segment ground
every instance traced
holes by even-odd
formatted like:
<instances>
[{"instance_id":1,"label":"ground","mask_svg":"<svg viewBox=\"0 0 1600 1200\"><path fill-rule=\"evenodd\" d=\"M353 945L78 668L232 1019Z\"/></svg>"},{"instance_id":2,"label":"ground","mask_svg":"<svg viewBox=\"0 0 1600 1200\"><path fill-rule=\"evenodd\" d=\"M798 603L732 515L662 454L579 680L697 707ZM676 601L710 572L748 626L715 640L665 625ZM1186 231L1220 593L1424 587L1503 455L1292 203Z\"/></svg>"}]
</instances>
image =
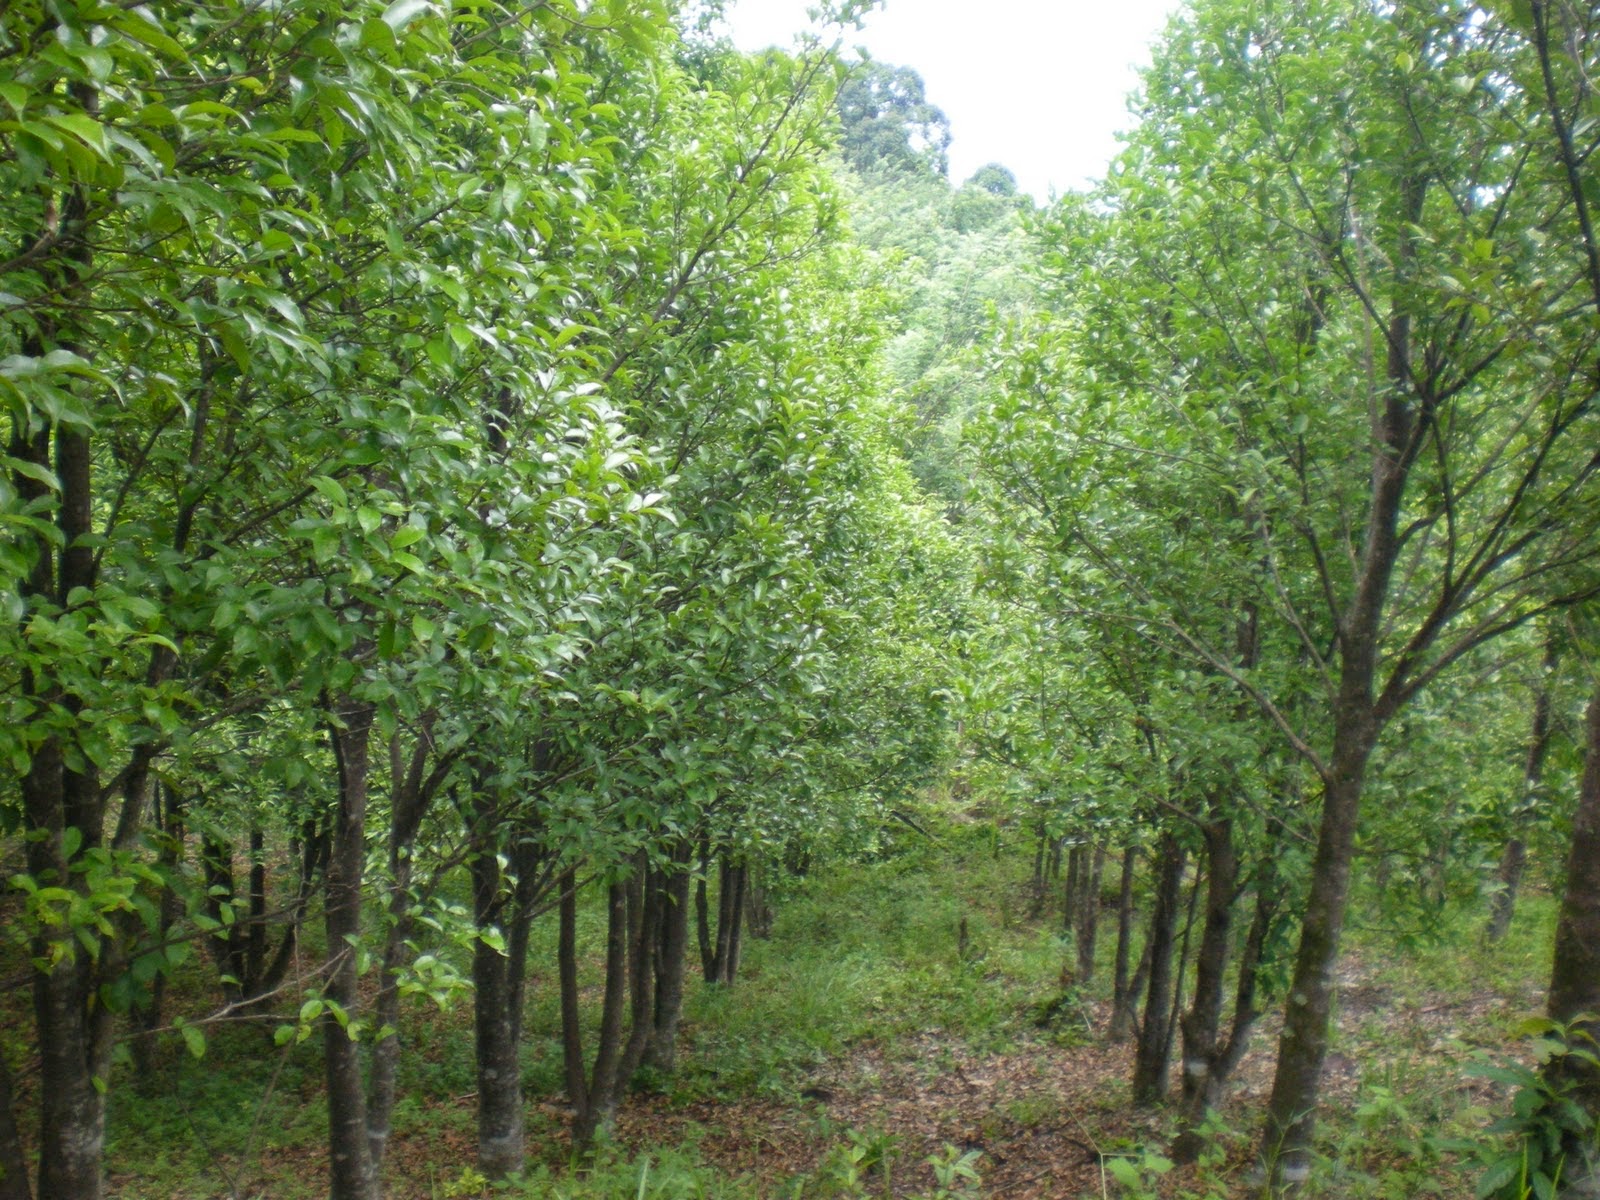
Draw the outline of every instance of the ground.
<instances>
[{"instance_id":1,"label":"ground","mask_svg":"<svg viewBox=\"0 0 1600 1200\"><path fill-rule=\"evenodd\" d=\"M772 940L752 943L734 988L691 988L678 1074L645 1082L620 1111L612 1141L586 1175L573 1171L560 1095L552 979L534 974L526 1059L530 1176L510 1194L487 1188L474 1174L475 1119L469 1001L441 1010L421 1004L408 1014L407 1072L386 1174L390 1200L428 1200L509 1194L577 1200L733 1200L825 1196L1043 1198L1137 1196L1208 1200L1247 1195L1252 1139L1270 1080L1276 1026L1263 1020L1200 1167L1171 1170L1160 1156L1173 1133L1171 1111L1135 1112L1127 1106L1131 1048L1105 1044L1110 945L1093 982L1063 991L1060 970L1070 948L1046 915L1031 918L1012 861L979 858L933 875L918 866L849 872L797 886L783 901ZM1477 1169L1462 1151L1510 1101L1502 1086L1467 1073L1472 1064L1526 1053L1514 1032L1518 1018L1541 1007L1550 905L1535 897L1508 943L1487 950L1474 940L1479 916L1467 906L1450 929L1396 946L1391 933L1355 933L1343 962L1316 1195L1345 1200L1472 1196ZM110 1151L113 1196L293 1200L324 1195L323 1115L315 1040L279 1051L265 1027L217 1036L202 1062L173 1046L154 1077L117 1080ZM982 1178L978 1192L961 1172L969 1166ZM971 944L956 938L965 917Z\"/></svg>"}]
</instances>

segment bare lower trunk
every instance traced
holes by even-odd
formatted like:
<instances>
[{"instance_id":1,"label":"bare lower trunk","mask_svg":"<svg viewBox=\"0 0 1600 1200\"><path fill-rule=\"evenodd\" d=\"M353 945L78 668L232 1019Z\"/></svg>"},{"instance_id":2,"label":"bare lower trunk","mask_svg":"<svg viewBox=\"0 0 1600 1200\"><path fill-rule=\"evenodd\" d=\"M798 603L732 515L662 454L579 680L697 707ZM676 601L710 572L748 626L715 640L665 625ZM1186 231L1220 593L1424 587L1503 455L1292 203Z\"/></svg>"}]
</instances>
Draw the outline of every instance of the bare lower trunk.
<instances>
[{"instance_id":1,"label":"bare lower trunk","mask_svg":"<svg viewBox=\"0 0 1600 1200\"><path fill-rule=\"evenodd\" d=\"M1169 1061L1169 1007L1172 1002L1173 965L1172 960L1181 906L1181 884L1185 863L1185 851L1174 835L1167 833L1162 838L1156 864L1157 888L1147 941L1150 953L1149 979L1144 1018L1137 1042L1132 1089L1133 1103L1140 1107L1150 1107L1163 1101L1167 1088Z\"/></svg>"},{"instance_id":2,"label":"bare lower trunk","mask_svg":"<svg viewBox=\"0 0 1600 1200\"><path fill-rule=\"evenodd\" d=\"M558 967L564 1067L568 1100L575 1113L588 1108L588 1088L577 975L576 928L576 882L574 872L568 871L560 882L558 949Z\"/></svg>"},{"instance_id":3,"label":"bare lower trunk","mask_svg":"<svg viewBox=\"0 0 1600 1200\"><path fill-rule=\"evenodd\" d=\"M1100 909L1100 892L1103 876L1105 857L1104 847L1096 845L1091 852L1086 848L1086 857L1090 857L1090 864L1080 880L1081 888L1076 926L1077 979L1080 985L1089 983L1093 978L1094 964Z\"/></svg>"},{"instance_id":4,"label":"bare lower trunk","mask_svg":"<svg viewBox=\"0 0 1600 1200\"><path fill-rule=\"evenodd\" d=\"M717 923L714 931L710 930L705 878L708 849L702 844L702 871L696 894L697 918L704 976L708 983L731 985L736 977L742 950L742 931L748 869L741 863L734 863L731 850L723 850L720 857Z\"/></svg>"},{"instance_id":5,"label":"bare lower trunk","mask_svg":"<svg viewBox=\"0 0 1600 1200\"><path fill-rule=\"evenodd\" d=\"M586 1085L579 1089L583 1102L574 1102L573 1140L578 1149L588 1151L598 1131L610 1125L623 1092L638 1067L651 1033L650 1006L653 995L650 951L646 935L656 924L640 869L630 881L610 884L608 895L606 980L593 1070ZM569 1036L567 1066L569 1080L584 1073L581 1042ZM564 1029L576 1027L576 1014L565 1011L568 1001L576 1003L576 989L570 991L563 983Z\"/></svg>"},{"instance_id":6,"label":"bare lower trunk","mask_svg":"<svg viewBox=\"0 0 1600 1200\"><path fill-rule=\"evenodd\" d=\"M1547 1010L1552 1019L1570 1024L1572 1048L1583 1053L1553 1057L1545 1070L1553 1085L1567 1090L1587 1115L1591 1136L1585 1139L1568 1131L1565 1137L1564 1196L1589 1198L1600 1194L1600 1150L1591 1133L1600 1121L1600 1068L1593 1059L1600 1034L1600 922L1600 691L1598 687L1590 698L1586 722L1586 759L1567 864L1567 876L1556 932L1554 960Z\"/></svg>"},{"instance_id":7,"label":"bare lower trunk","mask_svg":"<svg viewBox=\"0 0 1600 1200\"><path fill-rule=\"evenodd\" d=\"M1223 1081L1217 1077L1222 1045L1219 1038L1232 927L1233 909L1238 887L1238 866L1231 819L1223 818L1202 828L1207 852L1205 918L1196 964L1196 976L1192 1002L1181 1022L1182 1043L1181 1116L1183 1132L1174 1144L1174 1157L1180 1162L1193 1162L1201 1149L1196 1131L1218 1099Z\"/></svg>"},{"instance_id":8,"label":"bare lower trunk","mask_svg":"<svg viewBox=\"0 0 1600 1200\"><path fill-rule=\"evenodd\" d=\"M475 1050L478 1090L478 1169L488 1178L496 1181L522 1169L524 1162L523 1098L521 1089L516 1022L512 1007L511 963L506 954L480 939L475 945L473 957Z\"/></svg>"},{"instance_id":9,"label":"bare lower trunk","mask_svg":"<svg viewBox=\"0 0 1600 1200\"><path fill-rule=\"evenodd\" d=\"M1137 848L1130 846L1123 851L1118 902L1118 938L1115 952L1112 1014L1107 1036L1112 1043L1124 1042L1132 1035L1136 1013L1135 989L1130 987L1129 972L1133 926L1133 883L1137 859Z\"/></svg>"},{"instance_id":10,"label":"bare lower trunk","mask_svg":"<svg viewBox=\"0 0 1600 1200\"><path fill-rule=\"evenodd\" d=\"M1558 663L1558 649L1553 635L1548 635L1542 665L1542 675L1535 692L1533 712L1523 775L1523 796L1511 816L1512 830L1503 849L1497 874L1497 887L1490 901L1490 914L1485 933L1490 943L1501 941L1509 929L1526 863L1526 843L1521 834L1522 827L1537 807L1551 734L1551 681Z\"/></svg>"},{"instance_id":11,"label":"bare lower trunk","mask_svg":"<svg viewBox=\"0 0 1600 1200\"><path fill-rule=\"evenodd\" d=\"M523 1100L520 1083L516 1013L512 1009L513 965L503 945L492 944L505 936L502 922L507 900L493 827L494 810L487 798L481 796L475 812L475 851L471 866L475 922L480 934L473 947L474 1013L474 1041L478 1091L478 1169L490 1180L500 1180L524 1166Z\"/></svg>"},{"instance_id":12,"label":"bare lower trunk","mask_svg":"<svg viewBox=\"0 0 1600 1200\"><path fill-rule=\"evenodd\" d=\"M1347 899L1362 778L1371 741L1336 754L1334 773L1325 790L1321 827L1279 1046L1277 1064L1261 1152L1269 1168L1269 1191L1292 1189L1308 1178L1322 1063L1326 1055L1335 970Z\"/></svg>"},{"instance_id":13,"label":"bare lower trunk","mask_svg":"<svg viewBox=\"0 0 1600 1200\"><path fill-rule=\"evenodd\" d=\"M1077 926L1079 906L1081 902L1081 878L1083 871L1085 845L1073 844L1068 852L1066 878L1063 894L1062 931L1064 935L1073 935Z\"/></svg>"},{"instance_id":14,"label":"bare lower trunk","mask_svg":"<svg viewBox=\"0 0 1600 1200\"><path fill-rule=\"evenodd\" d=\"M85 1017L88 1006L81 949L67 942L65 954L54 954L51 941L42 933L34 938L35 961L51 964L34 972L34 1012L40 1050L39 1200L97 1200L101 1193L101 1163L104 1139L104 1099L94 1085L90 1036ZM30 875L58 886L69 877L62 841L62 793L66 790L59 752L53 741L37 749L22 785L25 811L31 824L27 855Z\"/></svg>"},{"instance_id":15,"label":"bare lower trunk","mask_svg":"<svg viewBox=\"0 0 1600 1200\"><path fill-rule=\"evenodd\" d=\"M681 1017L688 944L689 866L689 847L685 844L675 850L657 883L660 893L660 935L656 947L653 1028L646 1052L646 1060L657 1070L670 1074L675 1068L677 1033Z\"/></svg>"},{"instance_id":16,"label":"bare lower trunk","mask_svg":"<svg viewBox=\"0 0 1600 1200\"><path fill-rule=\"evenodd\" d=\"M378 1187L369 1152L365 1090L360 1047L347 1030L345 1022L357 1019L360 996L356 946L360 939L369 748L374 713L371 705L348 703L341 707L331 733L338 769L338 806L325 882L327 959L324 997L333 1007L323 1015L322 1026L329 1122L329 1189L331 1200L377 1200Z\"/></svg>"}]
</instances>

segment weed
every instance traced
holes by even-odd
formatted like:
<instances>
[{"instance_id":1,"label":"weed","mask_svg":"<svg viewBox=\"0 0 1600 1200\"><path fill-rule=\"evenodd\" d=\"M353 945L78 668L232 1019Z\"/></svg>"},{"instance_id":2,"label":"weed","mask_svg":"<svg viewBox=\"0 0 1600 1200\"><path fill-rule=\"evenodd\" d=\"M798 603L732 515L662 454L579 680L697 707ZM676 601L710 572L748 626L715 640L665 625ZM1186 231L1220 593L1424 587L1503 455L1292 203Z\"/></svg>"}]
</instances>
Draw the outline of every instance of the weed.
<instances>
[{"instance_id":1,"label":"weed","mask_svg":"<svg viewBox=\"0 0 1600 1200\"><path fill-rule=\"evenodd\" d=\"M1511 1114L1488 1126L1489 1135L1510 1135L1499 1145L1475 1147L1483 1170L1476 1194L1496 1200L1548 1200L1559 1193L1563 1179L1579 1170L1591 1170L1600 1156L1600 1121L1573 1098L1575 1083L1538 1068L1517 1063L1482 1064L1469 1068L1469 1073L1516 1087ZM1546 1018L1532 1018L1522 1024L1522 1033L1533 1036L1539 1065L1565 1058L1580 1059L1586 1069L1600 1068L1595 1041L1579 1024L1568 1025ZM1574 1157L1589 1159L1587 1164L1572 1161Z\"/></svg>"}]
</instances>

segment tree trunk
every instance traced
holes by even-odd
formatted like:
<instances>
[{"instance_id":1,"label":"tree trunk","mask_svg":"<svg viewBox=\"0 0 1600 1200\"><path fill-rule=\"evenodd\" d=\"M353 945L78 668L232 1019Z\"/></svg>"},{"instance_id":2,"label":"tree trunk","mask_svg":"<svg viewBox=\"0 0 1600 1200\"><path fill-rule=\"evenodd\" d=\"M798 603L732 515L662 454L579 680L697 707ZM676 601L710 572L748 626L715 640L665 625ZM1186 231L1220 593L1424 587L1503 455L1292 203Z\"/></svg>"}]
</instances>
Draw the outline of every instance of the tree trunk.
<instances>
[{"instance_id":1,"label":"tree trunk","mask_svg":"<svg viewBox=\"0 0 1600 1200\"><path fill-rule=\"evenodd\" d=\"M1042 913L1046 900L1046 857L1049 847L1049 839L1043 822L1036 827L1036 843L1033 866L1029 912L1029 919L1035 919Z\"/></svg>"},{"instance_id":2,"label":"tree trunk","mask_svg":"<svg viewBox=\"0 0 1600 1200\"><path fill-rule=\"evenodd\" d=\"M669 1074L675 1069L677 1033L681 1017L688 943L688 917L690 874L690 847L685 841L673 847L669 860L658 883L661 912L660 935L656 948L653 1028L646 1052L646 1061L659 1071Z\"/></svg>"},{"instance_id":3,"label":"tree trunk","mask_svg":"<svg viewBox=\"0 0 1600 1200\"><path fill-rule=\"evenodd\" d=\"M576 936L577 885L574 872L569 870L561 879L558 912L558 965L564 1069L569 1103L575 1113L586 1111L589 1103L577 975Z\"/></svg>"},{"instance_id":4,"label":"tree trunk","mask_svg":"<svg viewBox=\"0 0 1600 1200\"><path fill-rule=\"evenodd\" d=\"M1082 873L1076 932L1077 981L1081 986L1092 981L1100 910L1100 893L1103 876L1105 857L1104 846L1097 845L1090 851L1086 846L1085 853L1091 860L1090 865Z\"/></svg>"},{"instance_id":5,"label":"tree trunk","mask_svg":"<svg viewBox=\"0 0 1600 1200\"><path fill-rule=\"evenodd\" d=\"M359 980L356 948L360 938L369 750L374 711L369 703L345 702L331 723L331 734L338 770L338 805L325 881L326 979L323 996L351 1022L359 1016ZM369 1151L365 1092L360 1047L331 1009L321 1017L329 1120L329 1184L331 1200L377 1200L378 1189Z\"/></svg>"},{"instance_id":6,"label":"tree trunk","mask_svg":"<svg viewBox=\"0 0 1600 1200\"><path fill-rule=\"evenodd\" d=\"M1081 876L1083 872L1083 853L1084 847L1078 844L1073 844L1067 854L1066 879L1063 894L1062 931L1064 935L1073 935L1077 926L1078 908L1081 898Z\"/></svg>"},{"instance_id":7,"label":"tree trunk","mask_svg":"<svg viewBox=\"0 0 1600 1200\"><path fill-rule=\"evenodd\" d=\"M731 850L723 849L719 859L719 887L716 930L710 930L705 876L709 866L709 845L702 841L701 852L702 869L696 892L696 915L705 982L731 986L736 977L741 954L743 917L748 872L744 864L734 862Z\"/></svg>"},{"instance_id":8,"label":"tree trunk","mask_svg":"<svg viewBox=\"0 0 1600 1200\"><path fill-rule=\"evenodd\" d=\"M149 1089L154 1083L156 1032L163 1024L164 1001L168 971L161 968L152 979L144 1007L136 1014L136 1030L132 1047L134 1066L142 1089ZM183 861L185 836L181 802L170 789L157 785L155 825L160 836L159 867L169 879L176 878ZM163 884L159 901L158 940L164 944L183 910L183 902L169 882Z\"/></svg>"},{"instance_id":9,"label":"tree trunk","mask_svg":"<svg viewBox=\"0 0 1600 1200\"><path fill-rule=\"evenodd\" d=\"M500 839L497 828L500 811L487 791L481 774L474 788L473 850L470 862L475 924L480 933L473 946L475 1060L477 1073L478 1169L490 1180L501 1180L524 1166L523 1100L520 1083L518 1024L512 1005L513 983L504 922L507 906L506 884L500 864Z\"/></svg>"},{"instance_id":10,"label":"tree trunk","mask_svg":"<svg viewBox=\"0 0 1600 1200\"><path fill-rule=\"evenodd\" d=\"M1222 1046L1219 1039L1234 906L1238 884L1238 865L1231 817L1213 820L1202 828L1207 853L1205 919L1196 965L1196 976L1192 1004L1181 1020L1183 1055L1181 1117L1183 1130L1174 1146L1174 1157L1181 1163L1194 1162L1201 1147L1196 1131L1218 1099L1224 1081L1216 1077Z\"/></svg>"},{"instance_id":11,"label":"tree trunk","mask_svg":"<svg viewBox=\"0 0 1600 1200\"><path fill-rule=\"evenodd\" d=\"M1567 1090L1587 1114L1591 1133L1600 1119L1600 1070L1593 1058L1600 1035L1600 881L1600 690L1598 686L1590 698L1585 725L1586 756L1556 933L1554 961L1547 1008L1550 1018L1570 1025L1572 1049L1585 1053L1553 1057L1545 1069L1553 1086ZM1600 1197L1600 1148L1591 1137L1584 1139L1568 1131L1564 1139L1563 1197Z\"/></svg>"},{"instance_id":12,"label":"tree trunk","mask_svg":"<svg viewBox=\"0 0 1600 1200\"><path fill-rule=\"evenodd\" d=\"M1107 1036L1112 1043L1120 1043L1132 1036L1136 1013L1135 989L1130 987L1129 972L1133 926L1133 884L1138 853L1136 847L1130 845L1123 851L1118 902L1118 939L1115 953L1112 1014Z\"/></svg>"},{"instance_id":13,"label":"tree trunk","mask_svg":"<svg viewBox=\"0 0 1600 1200\"><path fill-rule=\"evenodd\" d=\"M624 1088L638 1068L653 1027L649 1012L653 994L651 972L652 957L646 934L656 925L641 870L636 867L633 879L611 885L608 890L608 920L605 988L594 1065L587 1087L582 1088L583 1104L575 1104L573 1136L575 1147L586 1152L591 1148L597 1131L611 1123ZM577 1014L566 1010L569 994L575 1009L576 989L563 986L563 1027L576 1025ZM580 1043L569 1039L578 1056L567 1060L568 1079L584 1074Z\"/></svg>"},{"instance_id":14,"label":"tree trunk","mask_svg":"<svg viewBox=\"0 0 1600 1200\"><path fill-rule=\"evenodd\" d=\"M1269 1167L1269 1193L1300 1186L1309 1176L1311 1147L1322 1066L1326 1053L1336 963L1346 906L1361 787L1371 742L1343 729L1344 747L1336 750L1333 774L1325 788L1321 827L1279 1046L1273 1087L1269 1101L1262 1153Z\"/></svg>"},{"instance_id":15,"label":"tree trunk","mask_svg":"<svg viewBox=\"0 0 1600 1200\"><path fill-rule=\"evenodd\" d=\"M1523 794L1510 819L1512 828L1501 856L1498 872L1498 886L1491 898L1486 937L1491 944L1502 940L1510 927L1526 861L1526 844L1522 836L1522 828L1537 805L1551 734L1551 687L1558 661L1558 651L1554 635L1548 633L1542 663L1542 674L1535 691L1533 712L1523 776Z\"/></svg>"},{"instance_id":16,"label":"tree trunk","mask_svg":"<svg viewBox=\"0 0 1600 1200\"><path fill-rule=\"evenodd\" d=\"M711 841L708 834L702 834L698 846L699 869L695 881L695 910L697 941L701 960L703 977L707 983L715 981L715 949L711 934L709 919L708 886L712 857Z\"/></svg>"},{"instance_id":17,"label":"tree trunk","mask_svg":"<svg viewBox=\"0 0 1600 1200\"><path fill-rule=\"evenodd\" d=\"M1172 958L1181 906L1181 884L1185 863L1185 851L1174 835L1168 831L1162 837L1156 863L1157 886L1147 939L1150 956L1149 980L1144 1019L1137 1042L1132 1089L1133 1103L1138 1107L1151 1107L1163 1101L1167 1088L1169 1061L1169 1009L1172 999Z\"/></svg>"},{"instance_id":18,"label":"tree trunk","mask_svg":"<svg viewBox=\"0 0 1600 1200\"><path fill-rule=\"evenodd\" d=\"M49 966L34 971L34 1009L40 1052L39 1200L98 1200L101 1194L101 1162L104 1140L103 1098L94 1085L90 1039L85 1016L88 1005L81 950L68 940L60 954L43 930L32 939L34 959ZM21 787L31 835L25 855L33 878L58 886L70 878L63 842L65 771L54 739L35 750Z\"/></svg>"}]
</instances>

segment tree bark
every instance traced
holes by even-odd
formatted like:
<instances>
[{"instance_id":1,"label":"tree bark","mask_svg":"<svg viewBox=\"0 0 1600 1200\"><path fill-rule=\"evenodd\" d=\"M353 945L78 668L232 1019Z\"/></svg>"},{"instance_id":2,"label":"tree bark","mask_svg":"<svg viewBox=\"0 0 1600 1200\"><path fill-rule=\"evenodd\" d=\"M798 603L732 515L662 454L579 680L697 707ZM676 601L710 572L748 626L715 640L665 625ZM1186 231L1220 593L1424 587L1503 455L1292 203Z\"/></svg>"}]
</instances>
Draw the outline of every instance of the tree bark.
<instances>
[{"instance_id":1,"label":"tree bark","mask_svg":"<svg viewBox=\"0 0 1600 1200\"><path fill-rule=\"evenodd\" d=\"M1063 893L1062 930L1064 935L1074 935L1078 924L1078 911L1081 900L1081 877L1083 873L1083 851L1087 848L1075 842L1068 851L1066 877Z\"/></svg>"},{"instance_id":2,"label":"tree bark","mask_svg":"<svg viewBox=\"0 0 1600 1200\"><path fill-rule=\"evenodd\" d=\"M374 713L372 704L346 701L333 716L330 729L338 770L338 805L325 881L326 979L323 996L353 1022L359 1012L359 979L356 954L360 936L369 752ZM377 1200L378 1186L369 1151L365 1087L359 1046L331 1009L321 1018L329 1119L329 1187L331 1200Z\"/></svg>"},{"instance_id":3,"label":"tree bark","mask_svg":"<svg viewBox=\"0 0 1600 1200\"><path fill-rule=\"evenodd\" d=\"M1526 862L1526 842L1521 834L1530 814L1537 806L1551 734L1551 687L1558 661L1557 645L1553 634L1547 634L1540 679L1535 691L1533 711L1523 775L1523 791L1520 802L1510 818L1512 828L1502 853L1497 874L1498 887L1491 898L1489 919L1484 935L1491 944L1502 940L1510 927Z\"/></svg>"},{"instance_id":4,"label":"tree bark","mask_svg":"<svg viewBox=\"0 0 1600 1200\"><path fill-rule=\"evenodd\" d=\"M646 933L655 923L641 871L636 867L633 879L609 885L605 990L593 1069L586 1086L579 1089L583 1102L574 1104L573 1138L576 1149L588 1152L597 1132L611 1123L624 1088L636 1072L653 1028L649 1010L653 996L650 949ZM567 1068L569 1080L583 1075L585 1066L579 1041L569 1037ZM576 988L569 989L563 984L563 1028L576 1026ZM566 1010L570 998L574 1011Z\"/></svg>"},{"instance_id":5,"label":"tree bark","mask_svg":"<svg viewBox=\"0 0 1600 1200\"><path fill-rule=\"evenodd\" d=\"M658 883L661 910L660 935L656 948L653 1028L646 1052L646 1061L659 1071L669 1074L675 1069L677 1034L681 1017L688 944L688 916L690 877L690 848L686 841L674 846Z\"/></svg>"},{"instance_id":6,"label":"tree bark","mask_svg":"<svg viewBox=\"0 0 1600 1200\"><path fill-rule=\"evenodd\" d=\"M1082 986L1093 979L1095 954L1100 911L1100 892L1103 876L1105 857L1104 847L1096 844L1091 851L1086 847L1085 854L1090 861L1088 867L1082 873L1076 932L1077 981Z\"/></svg>"},{"instance_id":7,"label":"tree bark","mask_svg":"<svg viewBox=\"0 0 1600 1200\"><path fill-rule=\"evenodd\" d=\"M586 1110L589 1104L585 1054L583 1046L576 957L576 874L570 870L561 878L558 911L558 965L564 1069L569 1103L575 1113Z\"/></svg>"},{"instance_id":8,"label":"tree bark","mask_svg":"<svg viewBox=\"0 0 1600 1200\"><path fill-rule=\"evenodd\" d=\"M1202 1145L1196 1132L1220 1097L1224 1079L1218 1077L1223 1047L1219 1038L1232 928L1233 911L1238 889L1238 862L1231 817L1220 817L1201 827L1207 856L1205 918L1196 964L1195 985L1191 1005L1180 1022L1182 1041L1181 1115L1182 1131L1174 1144L1174 1158L1181 1163L1195 1162Z\"/></svg>"},{"instance_id":9,"label":"tree bark","mask_svg":"<svg viewBox=\"0 0 1600 1200\"><path fill-rule=\"evenodd\" d=\"M1173 977L1172 958L1181 906L1181 885L1185 864L1185 851L1173 833L1167 832L1162 837L1156 863L1157 883L1155 902L1151 915L1147 943L1150 953L1149 979L1144 1018L1137 1042L1132 1088L1133 1103L1138 1107L1150 1107L1160 1103L1166 1095L1169 1066L1169 1027Z\"/></svg>"},{"instance_id":10,"label":"tree bark","mask_svg":"<svg viewBox=\"0 0 1600 1200\"><path fill-rule=\"evenodd\" d=\"M1112 1014L1107 1036L1112 1043L1120 1043L1132 1036L1136 1013L1136 1000L1129 978L1133 924L1133 885L1138 851L1131 845L1123 849L1118 904L1118 938L1115 952Z\"/></svg>"},{"instance_id":11,"label":"tree bark","mask_svg":"<svg viewBox=\"0 0 1600 1200\"><path fill-rule=\"evenodd\" d=\"M1569 1026L1570 1046L1590 1057L1571 1054L1553 1057L1545 1069L1552 1085L1569 1093L1588 1115L1591 1131L1600 1120L1600 1067L1592 1060L1600 1043L1600 889L1600 690L1597 686L1589 701L1585 726L1585 764L1567 863L1567 878L1562 897L1555 939L1554 961L1547 1007L1548 1016ZM1568 1132L1564 1139L1563 1197L1600 1197L1600 1146Z\"/></svg>"}]
</instances>

